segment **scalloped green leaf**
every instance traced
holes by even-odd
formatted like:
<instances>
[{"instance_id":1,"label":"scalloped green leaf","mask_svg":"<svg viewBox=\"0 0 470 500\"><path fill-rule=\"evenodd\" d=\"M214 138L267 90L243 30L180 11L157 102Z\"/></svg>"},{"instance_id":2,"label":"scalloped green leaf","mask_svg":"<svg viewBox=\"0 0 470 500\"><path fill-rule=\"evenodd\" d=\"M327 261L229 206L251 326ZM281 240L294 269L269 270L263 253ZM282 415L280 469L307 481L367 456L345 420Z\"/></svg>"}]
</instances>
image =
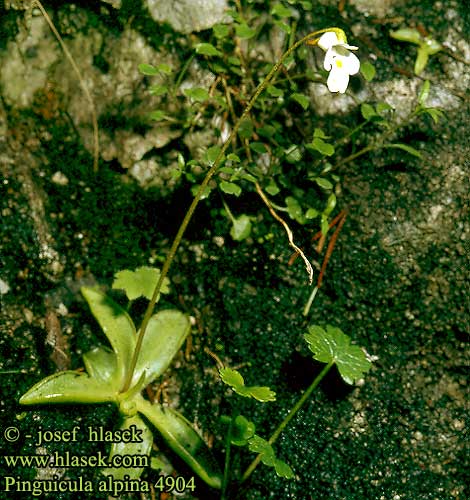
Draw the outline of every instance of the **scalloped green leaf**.
<instances>
[{"instance_id":1,"label":"scalloped green leaf","mask_svg":"<svg viewBox=\"0 0 470 500\"><path fill-rule=\"evenodd\" d=\"M133 378L134 384L138 381L145 370L145 378L144 386L151 382L164 373L181 347L190 331L190 322L188 316L177 310L163 310L152 316L148 324L144 338L141 351L137 363Z\"/></svg>"},{"instance_id":2,"label":"scalloped green leaf","mask_svg":"<svg viewBox=\"0 0 470 500\"><path fill-rule=\"evenodd\" d=\"M294 473L292 469L288 464L283 461L279 459L275 459L274 466L276 474L280 477L282 477L286 479L290 479L294 478Z\"/></svg>"},{"instance_id":3,"label":"scalloped green leaf","mask_svg":"<svg viewBox=\"0 0 470 500\"><path fill-rule=\"evenodd\" d=\"M138 414L125 419L120 427L120 431L130 430L133 425L139 432L140 441L134 442L113 442L110 451L109 460L110 462L117 456L129 455L134 456L149 457L152 449L153 441L153 435L148 426ZM112 476L114 480L119 480L123 481L126 474L131 479L139 479L145 467L108 467L102 470L102 473L108 476Z\"/></svg>"},{"instance_id":4,"label":"scalloped green leaf","mask_svg":"<svg viewBox=\"0 0 470 500\"><path fill-rule=\"evenodd\" d=\"M197 55L198 54L209 56L222 56L222 53L213 45L209 43L198 43L195 47Z\"/></svg>"},{"instance_id":5,"label":"scalloped green leaf","mask_svg":"<svg viewBox=\"0 0 470 500\"><path fill-rule=\"evenodd\" d=\"M309 332L304 337L315 360L325 363L335 362L341 376L346 383L351 384L363 377L365 373L369 371L371 364L362 350L357 346L350 344L351 339L338 328L327 324L326 331L319 326L309 326Z\"/></svg>"},{"instance_id":6,"label":"scalloped green leaf","mask_svg":"<svg viewBox=\"0 0 470 500\"><path fill-rule=\"evenodd\" d=\"M157 404L152 404L139 396L136 400L138 411L146 417L152 425L156 427L170 448L182 458L192 469L195 473L211 487L220 489L222 476L218 465L211 453L205 442L195 430L187 419L171 408L165 408Z\"/></svg>"},{"instance_id":7,"label":"scalloped green leaf","mask_svg":"<svg viewBox=\"0 0 470 500\"><path fill-rule=\"evenodd\" d=\"M221 148L218 144L213 146L209 147L205 153L205 159L207 160L208 164L212 166L215 162L219 156L221 152Z\"/></svg>"},{"instance_id":8,"label":"scalloped green leaf","mask_svg":"<svg viewBox=\"0 0 470 500\"><path fill-rule=\"evenodd\" d=\"M236 241L241 241L246 238L250 235L252 226L251 221L249 216L242 214L241 216L237 217L232 220L232 227L230 230L230 234L232 238Z\"/></svg>"},{"instance_id":9,"label":"scalloped green leaf","mask_svg":"<svg viewBox=\"0 0 470 500\"><path fill-rule=\"evenodd\" d=\"M160 270L157 268L142 266L133 271L129 270L123 270L116 273L112 286L113 289L123 289L125 292L129 300L134 300L142 296L151 301L155 287L160 275ZM165 277L160 292L167 295L170 292L169 287L170 281Z\"/></svg>"},{"instance_id":10,"label":"scalloped green leaf","mask_svg":"<svg viewBox=\"0 0 470 500\"><path fill-rule=\"evenodd\" d=\"M229 26L226 24L217 24L212 27L212 29L214 34L216 38L221 39L228 37L230 30Z\"/></svg>"},{"instance_id":11,"label":"scalloped green leaf","mask_svg":"<svg viewBox=\"0 0 470 500\"><path fill-rule=\"evenodd\" d=\"M243 387L245 384L243 377L238 371L228 368L219 368L219 374L223 382L233 388L236 387Z\"/></svg>"},{"instance_id":12,"label":"scalloped green leaf","mask_svg":"<svg viewBox=\"0 0 470 500\"><path fill-rule=\"evenodd\" d=\"M232 182L225 181L221 181L219 185L220 188L224 193L234 195L238 197L241 193L242 191L241 187L237 184Z\"/></svg>"},{"instance_id":13,"label":"scalloped green leaf","mask_svg":"<svg viewBox=\"0 0 470 500\"><path fill-rule=\"evenodd\" d=\"M136 342L136 333L134 324L132 320L125 310L102 292L94 288L82 287L81 291L92 312L110 343L112 348L116 355L116 376L120 383L124 383L124 378L126 374L126 369L130 366Z\"/></svg>"},{"instance_id":14,"label":"scalloped green leaf","mask_svg":"<svg viewBox=\"0 0 470 500\"><path fill-rule=\"evenodd\" d=\"M106 384L99 380L92 378L85 373L74 371L63 371L51 375L45 378L36 384L23 395L19 400L20 404L28 405L39 404L62 403L102 403L116 401L117 393L109 388Z\"/></svg>"},{"instance_id":15,"label":"scalloped green leaf","mask_svg":"<svg viewBox=\"0 0 470 500\"><path fill-rule=\"evenodd\" d=\"M183 91L186 96L192 99L197 102L203 102L209 99L210 96L208 91L204 88L200 87L197 87L193 88L188 88Z\"/></svg>"},{"instance_id":16,"label":"scalloped green leaf","mask_svg":"<svg viewBox=\"0 0 470 500\"><path fill-rule=\"evenodd\" d=\"M377 113L373 106L367 103L362 103L360 108L361 112L362 115L364 119L368 120L372 118L377 115Z\"/></svg>"},{"instance_id":17,"label":"scalloped green leaf","mask_svg":"<svg viewBox=\"0 0 470 500\"><path fill-rule=\"evenodd\" d=\"M300 93L293 93L290 97L298 103L305 111L309 106L310 102L309 98L305 95Z\"/></svg>"},{"instance_id":18,"label":"scalloped green leaf","mask_svg":"<svg viewBox=\"0 0 470 500\"><path fill-rule=\"evenodd\" d=\"M363 76L364 76L365 80L369 82L372 81L375 76L376 72L375 67L368 61L366 61L361 63L360 67L360 71Z\"/></svg>"},{"instance_id":19,"label":"scalloped green leaf","mask_svg":"<svg viewBox=\"0 0 470 500\"><path fill-rule=\"evenodd\" d=\"M280 3L277 3L272 7L271 14L282 18L288 18L292 16L293 15L292 10Z\"/></svg>"},{"instance_id":20,"label":"scalloped green leaf","mask_svg":"<svg viewBox=\"0 0 470 500\"><path fill-rule=\"evenodd\" d=\"M280 459L276 458L273 447L269 443L269 442L257 435L254 435L248 442L249 450L253 452L258 453L263 464L273 467L278 476L290 479L294 477L294 474L290 466Z\"/></svg>"},{"instance_id":21,"label":"scalloped green leaf","mask_svg":"<svg viewBox=\"0 0 470 500\"><path fill-rule=\"evenodd\" d=\"M287 162L292 164L296 163L301 160L302 156L302 153L299 146L295 144L293 144L284 150L285 156Z\"/></svg>"},{"instance_id":22,"label":"scalloped green leaf","mask_svg":"<svg viewBox=\"0 0 470 500\"><path fill-rule=\"evenodd\" d=\"M169 89L168 90L168 86L163 84L154 84L156 85L152 85L149 89L149 93L156 96L161 96L167 93Z\"/></svg>"},{"instance_id":23,"label":"scalloped green leaf","mask_svg":"<svg viewBox=\"0 0 470 500\"><path fill-rule=\"evenodd\" d=\"M272 447L268 442L268 441L256 434L249 440L249 450L253 452L258 453L265 456L268 463L262 461L267 465L271 465L272 461L271 462L271 457L275 458L274 457L274 451Z\"/></svg>"},{"instance_id":24,"label":"scalloped green leaf","mask_svg":"<svg viewBox=\"0 0 470 500\"><path fill-rule=\"evenodd\" d=\"M253 438L255 431L255 424L247 419L243 415L238 415L232 422L232 426L231 430L230 439L232 444L238 446L243 446L247 444L249 439Z\"/></svg>"},{"instance_id":25,"label":"scalloped green leaf","mask_svg":"<svg viewBox=\"0 0 470 500\"><path fill-rule=\"evenodd\" d=\"M157 68L149 64L145 63L142 63L138 65L138 70L144 75L149 76L153 76L158 74L159 72Z\"/></svg>"},{"instance_id":26,"label":"scalloped green leaf","mask_svg":"<svg viewBox=\"0 0 470 500\"><path fill-rule=\"evenodd\" d=\"M173 71L173 70L170 65L169 65L165 63L161 63L157 65L156 68L160 73L168 75L172 73Z\"/></svg>"},{"instance_id":27,"label":"scalloped green leaf","mask_svg":"<svg viewBox=\"0 0 470 500\"><path fill-rule=\"evenodd\" d=\"M331 156L334 154L335 150L334 146L324 141L322 138L318 137L314 137L311 143L310 144L311 147L320 153L326 156Z\"/></svg>"},{"instance_id":28,"label":"scalloped green leaf","mask_svg":"<svg viewBox=\"0 0 470 500\"><path fill-rule=\"evenodd\" d=\"M306 220L303 213L302 208L298 200L292 196L288 196L285 200L287 212L291 218L295 220L301 224L305 224Z\"/></svg>"},{"instance_id":29,"label":"scalloped green leaf","mask_svg":"<svg viewBox=\"0 0 470 500\"><path fill-rule=\"evenodd\" d=\"M256 29L249 27L245 22L235 26L236 35L241 38L244 39L248 39L254 37L256 34Z\"/></svg>"},{"instance_id":30,"label":"scalloped green leaf","mask_svg":"<svg viewBox=\"0 0 470 500\"><path fill-rule=\"evenodd\" d=\"M219 374L223 382L228 385L238 394L244 397L252 397L261 402L276 401L276 395L269 387L263 386L246 386L242 375L236 370L228 368L219 369Z\"/></svg>"},{"instance_id":31,"label":"scalloped green leaf","mask_svg":"<svg viewBox=\"0 0 470 500\"><path fill-rule=\"evenodd\" d=\"M284 94L284 90L275 86L271 84L267 86L266 90L269 95L273 97L282 97Z\"/></svg>"}]
</instances>

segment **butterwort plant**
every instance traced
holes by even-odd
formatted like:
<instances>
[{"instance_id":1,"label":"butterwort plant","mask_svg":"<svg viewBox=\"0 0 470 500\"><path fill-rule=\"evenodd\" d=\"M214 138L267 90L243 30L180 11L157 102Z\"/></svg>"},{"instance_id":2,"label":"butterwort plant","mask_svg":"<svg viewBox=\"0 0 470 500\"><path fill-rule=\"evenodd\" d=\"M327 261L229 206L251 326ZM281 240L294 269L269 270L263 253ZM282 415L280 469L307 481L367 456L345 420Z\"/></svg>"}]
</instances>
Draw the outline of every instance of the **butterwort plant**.
<instances>
[{"instance_id":1,"label":"butterwort plant","mask_svg":"<svg viewBox=\"0 0 470 500\"><path fill-rule=\"evenodd\" d=\"M249 117L254 105L298 47L305 44L318 45L325 51L324 67L330 72L327 84L331 92L345 93L350 76L359 71L359 61L353 52L357 48L349 45L342 29L333 27L312 32L291 45L282 55L257 87L222 145L212 148L208 163L209 169L198 188L178 230L161 270L143 267L135 271L122 271L118 273L112 287L124 290L131 301L141 296L150 299L138 329L126 310L98 288L82 288L82 294L112 347L97 347L83 356L86 371L65 371L50 375L35 385L21 397L20 403L26 405L63 403L74 404L79 403L90 404L115 403L122 417L121 429L136 428L142 431L143 440L139 443L115 443L111 449L111 458L119 454L150 455L155 429L159 432L172 450L176 453L212 488L222 487L222 475L206 444L185 417L173 409L148 400L142 394L145 387L164 373L186 338L190 330L190 322L186 315L175 309L154 310L161 293L167 292L168 283L167 275L187 227L200 200L205 197L209 182L223 164L227 150L233 144L242 125ZM272 466L285 477L291 477L290 468L274 456L271 446L277 436L271 437L269 443L252 435L250 449L258 453L258 460ZM240 394L248 390L237 375L225 372L224 381ZM142 474L142 468L128 469L107 468L104 472L118 478L125 474L137 478ZM297 249L287 228L290 244ZM273 211L267 199L263 198L268 207ZM336 360L329 360L329 369ZM242 479L251 475L251 468ZM255 188L263 195L258 183ZM314 274L310 266L309 275ZM286 421L278 432L285 427Z\"/></svg>"},{"instance_id":2,"label":"butterwort plant","mask_svg":"<svg viewBox=\"0 0 470 500\"><path fill-rule=\"evenodd\" d=\"M206 444L185 417L175 410L144 398L141 393L145 387L164 373L190 332L190 321L186 315L176 309L162 309L151 316L129 389L123 390L129 368L136 346L136 329L133 321L125 309L98 288L83 287L81 291L93 314L110 343L111 348L103 346L94 348L83 356L86 372L74 371L62 371L49 376L39 382L20 398L21 404L85 403L89 404L116 403L122 418L121 430L136 428L142 438L139 442L118 442L112 444L109 461L112 465L114 455L136 455L149 457L152 447L154 430L158 431L171 449L176 453L208 484L217 489L222 482L218 466ZM150 299L154 281L160 273L156 268L143 267L133 271L125 270L117 273L113 285L115 289L124 289L129 300L134 300L142 296ZM126 474L131 479L139 478L144 468L117 468L109 467L102 472L122 480ZM161 293L168 293L168 284L166 280Z\"/></svg>"}]
</instances>

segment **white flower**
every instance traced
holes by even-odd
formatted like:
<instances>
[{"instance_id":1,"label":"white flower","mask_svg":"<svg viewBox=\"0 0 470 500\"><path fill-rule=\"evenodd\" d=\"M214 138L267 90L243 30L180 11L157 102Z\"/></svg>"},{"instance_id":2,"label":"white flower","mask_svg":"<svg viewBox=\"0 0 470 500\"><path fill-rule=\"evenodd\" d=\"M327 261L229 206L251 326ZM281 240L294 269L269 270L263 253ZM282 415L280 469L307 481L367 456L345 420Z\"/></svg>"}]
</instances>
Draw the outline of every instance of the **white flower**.
<instances>
[{"instance_id":1,"label":"white flower","mask_svg":"<svg viewBox=\"0 0 470 500\"><path fill-rule=\"evenodd\" d=\"M360 62L357 56L349 51L358 49L358 47L348 45L345 38L343 39L338 38L336 32L330 31L324 33L320 38L317 43L319 47L326 51L324 62L324 69L330 72L327 82L327 85L330 92L336 92L345 93L349 82L349 76L358 73L360 68Z\"/></svg>"}]
</instances>

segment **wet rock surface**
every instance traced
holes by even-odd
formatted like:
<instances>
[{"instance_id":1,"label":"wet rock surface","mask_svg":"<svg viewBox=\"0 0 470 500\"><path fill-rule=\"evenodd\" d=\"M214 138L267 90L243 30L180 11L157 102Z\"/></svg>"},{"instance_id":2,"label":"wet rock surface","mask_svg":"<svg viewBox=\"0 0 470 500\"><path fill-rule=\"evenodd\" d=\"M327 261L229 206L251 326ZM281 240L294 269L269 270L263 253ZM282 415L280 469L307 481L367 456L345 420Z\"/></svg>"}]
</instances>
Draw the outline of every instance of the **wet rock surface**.
<instances>
[{"instance_id":1,"label":"wet rock surface","mask_svg":"<svg viewBox=\"0 0 470 500\"><path fill-rule=\"evenodd\" d=\"M297 473L293 481L280 480L269 468L257 468L247 498L453 500L467 499L469 406L468 375L470 360L470 144L465 124L470 121L468 64L452 57L454 51L468 62L470 15L459 2L385 3L371 9L372 2L356 1L339 15L335 3L323 2L319 15L348 22L364 55L377 63L379 77L369 85L358 82L352 96L331 96L320 83L310 85L315 120L333 120L339 112L347 119L357 103L380 99L394 106L399 117L409 114L422 81L413 75L414 51L387 38L390 17L422 22L451 52L433 55L424 76L432 81L429 104L445 110L442 122L407 126L399 137L422 153L422 160L391 149L372 153L341 168L341 203L348 208L348 217L328 267L325 283L314 302L309 324L336 324L377 359L361 387L345 388L333 373L280 439L276 449ZM118 414L112 407L38 407L26 411L17 404L20 395L41 378L60 369L82 367L81 354L105 341L79 294L80 285L98 283L108 287L116 270L144 265L159 265L190 200L189 187L171 176L182 144L197 157L202 145L210 146L211 129L193 130L157 124L145 118L148 112L163 105L161 97L149 94L148 87L161 81L147 79L136 70L139 63L166 64L179 71L187 60L184 34L207 28L223 16L223 1L203 20L192 17L170 21L163 7L147 5L157 13L147 20L145 4L127 24L120 18L133 10L124 2L100 2L100 6L63 4L50 7L93 97L99 122L102 164L96 174L92 169L93 136L90 109L72 70L42 17L36 12L24 23L22 12L9 10L2 23L0 128L1 210L0 276L2 388L0 406L1 429L16 424L24 435L40 428L69 430L75 425L104 425L114 429ZM288 266L290 252L284 235L259 204L252 241L233 243L225 218L214 218L210 205L201 206L171 273L173 292L167 304L180 307L196 319L191 349L170 375L180 410L214 443L214 451L223 463L223 428L218 417L231 411L231 399L217 378L214 362L203 350L208 348L233 366L250 362L248 382L272 386L278 393L278 402L262 406L242 401L239 410L256 421L258 432L267 438L319 370L310 359L301 337L308 323L300 313L310 293L302 265ZM1 463L2 476L75 478L81 475L97 482L99 470L10 468ZM52 443L42 451L24 438L15 447L2 441L2 454L36 454L70 450L66 443ZM204 78L208 88L215 76L192 64L181 82L191 88ZM195 493L185 498L219 498L199 483ZM80 442L76 452L89 455L95 451L90 443ZM233 467L242 470L252 457L242 454ZM179 474L192 475L180 462L174 462ZM177 115L182 105L176 99L168 108ZM182 17L186 3L172 9ZM57 344L68 357L57 358ZM154 21L171 23L176 32ZM258 53L272 53L272 47L265 46Z\"/></svg>"}]
</instances>

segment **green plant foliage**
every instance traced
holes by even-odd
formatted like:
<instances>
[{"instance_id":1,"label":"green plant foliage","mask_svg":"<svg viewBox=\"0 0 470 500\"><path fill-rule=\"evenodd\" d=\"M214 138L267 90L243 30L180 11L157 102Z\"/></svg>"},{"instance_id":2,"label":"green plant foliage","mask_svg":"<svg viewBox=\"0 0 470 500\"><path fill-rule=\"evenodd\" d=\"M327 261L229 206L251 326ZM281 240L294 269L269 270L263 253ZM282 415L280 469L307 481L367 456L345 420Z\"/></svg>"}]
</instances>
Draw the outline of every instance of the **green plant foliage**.
<instances>
[{"instance_id":1,"label":"green plant foliage","mask_svg":"<svg viewBox=\"0 0 470 500\"><path fill-rule=\"evenodd\" d=\"M423 37L418 30L410 28L404 28L396 31L391 31L390 36L397 40L412 43L418 46L417 56L414 67L414 72L416 75L420 75L424 69L430 56L435 54L442 50L443 46L438 42L430 37Z\"/></svg>"},{"instance_id":2,"label":"green plant foliage","mask_svg":"<svg viewBox=\"0 0 470 500\"><path fill-rule=\"evenodd\" d=\"M220 182L219 186L224 193L233 195L238 196L240 195L242 191L240 187L240 186L235 183L226 181L221 181L223 182Z\"/></svg>"},{"instance_id":3,"label":"green plant foliage","mask_svg":"<svg viewBox=\"0 0 470 500\"><path fill-rule=\"evenodd\" d=\"M237 36L241 38L242 39L248 39L253 38L256 34L256 29L250 27L245 23L244 23L237 25L235 29Z\"/></svg>"},{"instance_id":4,"label":"green plant foliage","mask_svg":"<svg viewBox=\"0 0 470 500\"><path fill-rule=\"evenodd\" d=\"M383 146L386 148L391 148L400 149L416 157L421 158L422 158L422 154L419 151L412 147L408 145L400 143L394 143Z\"/></svg>"},{"instance_id":5,"label":"green plant foliage","mask_svg":"<svg viewBox=\"0 0 470 500\"><path fill-rule=\"evenodd\" d=\"M364 119L368 120L378 115L378 113L374 108L373 106L367 103L362 103L361 106L361 113Z\"/></svg>"},{"instance_id":6,"label":"green plant foliage","mask_svg":"<svg viewBox=\"0 0 470 500\"><path fill-rule=\"evenodd\" d=\"M160 433L171 448L205 481L214 488L221 488L221 476L218 467L205 443L184 417L174 410L144 400L140 393L148 383L163 374L179 350L190 331L190 323L186 315L176 310L162 310L153 315L150 319L133 375L129 389L123 393L123 385L136 348L136 332L134 324L125 310L99 290L85 287L81 291L112 347L111 351L101 346L84 355L84 362L88 373L73 371L60 372L47 377L35 385L20 398L20 404L77 403L95 404L112 402L117 405L124 420L121 429L126 429L133 425L142 432L143 440L139 443L115 443L111 449L111 457L117 454L136 455L150 454L153 440L152 430L146 422L150 422ZM145 294L148 279L158 277L154 269L141 268L133 272L129 271L117 273L117 288L123 288L134 298ZM124 469L107 468L103 472L118 479L123 477ZM137 478L142 472L142 468L124 470L130 477ZM139 415L146 417L145 422ZM138 279L142 275L142 284Z\"/></svg>"},{"instance_id":7,"label":"green plant foliage","mask_svg":"<svg viewBox=\"0 0 470 500\"><path fill-rule=\"evenodd\" d=\"M315 177L315 182L323 189L327 191L332 190L333 188L333 184L327 179L321 177L317 177L316 179Z\"/></svg>"},{"instance_id":8,"label":"green plant foliage","mask_svg":"<svg viewBox=\"0 0 470 500\"><path fill-rule=\"evenodd\" d=\"M291 95L291 98L301 105L304 110L308 109L310 101L308 97L306 95L299 93L295 93Z\"/></svg>"},{"instance_id":9,"label":"green plant foliage","mask_svg":"<svg viewBox=\"0 0 470 500\"><path fill-rule=\"evenodd\" d=\"M132 320L126 311L109 297L97 289L83 287L82 293L90 308L93 315L97 320L110 343L116 357L116 372L114 376L118 378L120 384L124 384L127 367L130 366L135 346L136 330Z\"/></svg>"},{"instance_id":10,"label":"green plant foliage","mask_svg":"<svg viewBox=\"0 0 470 500\"><path fill-rule=\"evenodd\" d=\"M427 79L423 84L420 90L418 97L418 101L417 114L422 114L424 113L430 115L436 125L444 115L443 111L437 108L427 106L426 103L428 99L430 91L430 83Z\"/></svg>"},{"instance_id":11,"label":"green plant foliage","mask_svg":"<svg viewBox=\"0 0 470 500\"><path fill-rule=\"evenodd\" d=\"M249 441L248 447L250 451L257 453L260 455L262 463L268 466L274 467L275 470L278 476L290 479L294 477L294 474L290 466L281 460L276 458L273 447L264 439L257 435L254 435Z\"/></svg>"},{"instance_id":12,"label":"green plant foliage","mask_svg":"<svg viewBox=\"0 0 470 500\"><path fill-rule=\"evenodd\" d=\"M156 282L158 281L160 274L160 269L143 266L138 268L134 271L126 270L120 271L115 274L115 278L112 285L112 289L120 289L124 290L129 300L134 300L140 297L146 297L149 301L152 297ZM161 293L168 294L170 291L168 278L165 278L161 289Z\"/></svg>"},{"instance_id":13,"label":"green plant foliage","mask_svg":"<svg viewBox=\"0 0 470 500\"><path fill-rule=\"evenodd\" d=\"M209 56L221 56L222 54L215 46L209 43L200 43L196 45L195 49L197 54L199 54Z\"/></svg>"},{"instance_id":14,"label":"green plant foliage","mask_svg":"<svg viewBox=\"0 0 470 500\"><path fill-rule=\"evenodd\" d=\"M130 429L134 425L141 438L136 442L127 442L121 441L112 443L109 457L111 461L116 456L130 455L149 456L153 445L153 434L147 425L138 414L124 418L119 430L124 431ZM118 467L109 467L102 470L103 474L111 476L116 480L124 480L124 476L128 475L130 479L138 479L142 474L144 468Z\"/></svg>"},{"instance_id":15,"label":"green plant foliage","mask_svg":"<svg viewBox=\"0 0 470 500\"><path fill-rule=\"evenodd\" d=\"M223 382L228 385L238 394L244 397L251 397L261 402L276 401L275 393L267 387L263 386L246 386L243 377L238 371L228 368L219 368L219 374Z\"/></svg>"},{"instance_id":16,"label":"green plant foliage","mask_svg":"<svg viewBox=\"0 0 470 500\"><path fill-rule=\"evenodd\" d=\"M209 147L206 152L205 157L206 160L209 165L213 165L217 158L221 152L221 150L220 146L216 145L215 146Z\"/></svg>"},{"instance_id":17,"label":"green plant foliage","mask_svg":"<svg viewBox=\"0 0 470 500\"><path fill-rule=\"evenodd\" d=\"M159 73L157 68L149 64L143 63L138 65L138 68L141 73L148 76L153 76L158 74Z\"/></svg>"},{"instance_id":18,"label":"green plant foliage","mask_svg":"<svg viewBox=\"0 0 470 500\"><path fill-rule=\"evenodd\" d=\"M277 3L272 7L271 14L277 16L281 18L288 18L292 16L293 14L291 10L287 7L286 7L281 3Z\"/></svg>"},{"instance_id":19,"label":"green plant foliage","mask_svg":"<svg viewBox=\"0 0 470 500\"><path fill-rule=\"evenodd\" d=\"M167 85L163 84L155 84L157 85L152 85L149 89L149 91L152 95L159 96L165 95L169 91L169 87Z\"/></svg>"},{"instance_id":20,"label":"green plant foliage","mask_svg":"<svg viewBox=\"0 0 470 500\"><path fill-rule=\"evenodd\" d=\"M326 330L318 326L310 326L307 333L304 336L310 350L313 354L314 359L323 363L335 363L341 376L346 383L351 384L363 377L370 369L371 364L360 347L351 344L351 339L338 328L327 324Z\"/></svg>"},{"instance_id":21,"label":"green plant foliage","mask_svg":"<svg viewBox=\"0 0 470 500\"><path fill-rule=\"evenodd\" d=\"M333 155L335 151L334 146L324 141L322 138L318 137L314 137L310 145L313 149L326 156L331 156Z\"/></svg>"},{"instance_id":22,"label":"green plant foliage","mask_svg":"<svg viewBox=\"0 0 470 500\"><path fill-rule=\"evenodd\" d=\"M210 98L209 93L206 89L200 87L196 87L194 88L188 88L184 90L184 94L188 97L197 102L204 102Z\"/></svg>"},{"instance_id":23,"label":"green plant foliage","mask_svg":"<svg viewBox=\"0 0 470 500\"><path fill-rule=\"evenodd\" d=\"M289 196L285 200L287 212L292 219L296 220L299 224L304 224L306 220L304 216L302 208L299 202L295 197Z\"/></svg>"},{"instance_id":24,"label":"green plant foliage","mask_svg":"<svg viewBox=\"0 0 470 500\"><path fill-rule=\"evenodd\" d=\"M361 63L360 71L361 73L364 77L367 82L368 82L372 81L376 74L376 71L374 66L368 61L365 61Z\"/></svg>"},{"instance_id":25,"label":"green plant foliage","mask_svg":"<svg viewBox=\"0 0 470 500\"><path fill-rule=\"evenodd\" d=\"M255 434L255 424L241 415L237 415L232 421L232 426L230 436L231 444L238 446L243 446L247 445L249 441ZM230 417L227 417L228 421L231 421Z\"/></svg>"},{"instance_id":26,"label":"green plant foliage","mask_svg":"<svg viewBox=\"0 0 470 500\"><path fill-rule=\"evenodd\" d=\"M222 40L228 37L230 30L229 26L225 24L217 24L212 27L215 37Z\"/></svg>"},{"instance_id":27,"label":"green plant foliage","mask_svg":"<svg viewBox=\"0 0 470 500\"><path fill-rule=\"evenodd\" d=\"M232 227L230 230L230 234L232 238L236 241L241 241L247 238L251 233L252 225L250 217L244 214L240 215L242 216L237 217L232 220Z\"/></svg>"},{"instance_id":28,"label":"green plant foliage","mask_svg":"<svg viewBox=\"0 0 470 500\"><path fill-rule=\"evenodd\" d=\"M238 132L239 136L243 139L249 139L253 136L254 130L253 123L251 119L246 119L242 121L241 121Z\"/></svg>"}]
</instances>

